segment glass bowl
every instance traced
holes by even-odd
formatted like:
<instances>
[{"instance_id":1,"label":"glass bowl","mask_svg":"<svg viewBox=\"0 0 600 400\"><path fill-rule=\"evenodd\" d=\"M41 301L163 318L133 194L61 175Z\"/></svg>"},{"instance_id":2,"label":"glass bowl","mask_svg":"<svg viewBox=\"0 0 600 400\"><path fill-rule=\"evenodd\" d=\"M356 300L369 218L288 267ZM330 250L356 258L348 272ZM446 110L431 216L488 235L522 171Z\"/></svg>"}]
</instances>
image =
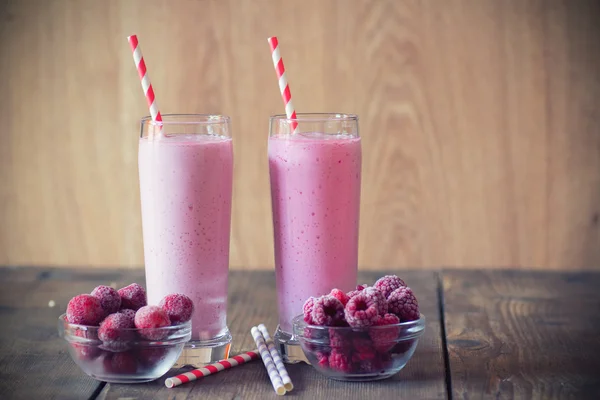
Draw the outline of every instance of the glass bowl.
<instances>
[{"instance_id":1,"label":"glass bowl","mask_svg":"<svg viewBox=\"0 0 600 400\"><path fill-rule=\"evenodd\" d=\"M299 315L293 319L294 336L298 341L306 357L314 368L328 377L336 380L349 381L369 381L389 378L400 371L407 363L413 355L419 339L425 328L425 316L421 314L419 320L389 325L358 328L348 327L332 327L309 325L303 319L303 315Z\"/></svg>"},{"instance_id":2,"label":"glass bowl","mask_svg":"<svg viewBox=\"0 0 600 400\"><path fill-rule=\"evenodd\" d=\"M88 326L68 323L64 314L59 317L58 327L59 335L67 341L69 353L74 362L88 375L100 381L115 383L135 383L152 381L164 375L177 361L185 344L191 337L191 321L178 325L151 329L150 335L154 340L146 339L140 335L140 331L149 331L133 328L119 330L120 340L104 343L98 339L98 326Z\"/></svg>"}]
</instances>

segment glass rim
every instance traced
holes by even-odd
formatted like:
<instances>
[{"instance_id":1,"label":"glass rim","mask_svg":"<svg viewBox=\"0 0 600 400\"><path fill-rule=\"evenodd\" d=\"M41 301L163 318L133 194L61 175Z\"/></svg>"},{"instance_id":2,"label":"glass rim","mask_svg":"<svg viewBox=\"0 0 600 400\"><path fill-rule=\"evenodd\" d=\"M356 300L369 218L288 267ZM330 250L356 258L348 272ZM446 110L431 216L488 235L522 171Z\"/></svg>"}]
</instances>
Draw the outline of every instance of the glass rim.
<instances>
[{"instance_id":1,"label":"glass rim","mask_svg":"<svg viewBox=\"0 0 600 400\"><path fill-rule=\"evenodd\" d=\"M296 113L296 118L288 118L286 114L279 114L271 115L270 118L271 121L284 121L309 122L313 122L352 121L358 121L358 115L349 113L337 113L333 112L331 113Z\"/></svg>"},{"instance_id":2,"label":"glass rim","mask_svg":"<svg viewBox=\"0 0 600 400\"><path fill-rule=\"evenodd\" d=\"M321 330L330 329L343 331L344 330L362 331L367 330L376 330L387 329L396 327L405 328L417 328L417 331L421 332L425 329L426 321L425 315L419 314L420 318L416 320L401 322L393 324L377 326L359 327L353 327L343 326L345 327L316 325L306 323L303 318L303 314L300 314L292 319L292 323L293 327L304 328L309 328L315 330Z\"/></svg>"},{"instance_id":3,"label":"glass rim","mask_svg":"<svg viewBox=\"0 0 600 400\"><path fill-rule=\"evenodd\" d=\"M119 328L120 331L128 332L130 331L135 332L142 331L146 329L150 329L154 331L168 331L187 330L191 330L191 320L182 323L177 325L170 325L161 327L153 328ZM66 313L62 313L58 318L59 322L61 322L64 326L71 327L76 329L88 331L92 332L100 329L100 325L86 325L71 323L66 319Z\"/></svg>"},{"instance_id":4,"label":"glass rim","mask_svg":"<svg viewBox=\"0 0 600 400\"><path fill-rule=\"evenodd\" d=\"M223 114L190 113L179 114L174 113L168 114L161 114L163 121L159 122L153 120L151 116L147 115L141 118L141 124L162 125L213 125L217 124L230 123L232 119L228 116ZM170 118L189 118L187 119L172 119ZM166 117L169 120L165 120Z\"/></svg>"}]
</instances>

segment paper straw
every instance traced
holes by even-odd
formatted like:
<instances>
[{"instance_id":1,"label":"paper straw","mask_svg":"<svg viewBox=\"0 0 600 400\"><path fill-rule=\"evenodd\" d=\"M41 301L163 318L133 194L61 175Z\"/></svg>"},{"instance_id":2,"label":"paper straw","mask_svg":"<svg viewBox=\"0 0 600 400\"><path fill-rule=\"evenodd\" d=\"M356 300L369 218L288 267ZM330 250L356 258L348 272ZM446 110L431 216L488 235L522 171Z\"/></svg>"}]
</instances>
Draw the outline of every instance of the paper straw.
<instances>
[{"instance_id":1,"label":"paper straw","mask_svg":"<svg viewBox=\"0 0 600 400\"><path fill-rule=\"evenodd\" d=\"M293 390L293 384L290 378L286 369L279 353L267 329L264 324L259 324L258 328L264 338L269 351L281 378L285 388L288 392Z\"/></svg>"},{"instance_id":2,"label":"paper straw","mask_svg":"<svg viewBox=\"0 0 600 400\"><path fill-rule=\"evenodd\" d=\"M269 375L272 384L275 391L278 395L284 395L286 391L280 376L273 360L266 346L264 339L256 326L251 328L251 333L258 348L261 357Z\"/></svg>"},{"instance_id":3,"label":"paper straw","mask_svg":"<svg viewBox=\"0 0 600 400\"><path fill-rule=\"evenodd\" d=\"M209 365L205 367L197 369L169 378L165 379L165 386L168 388L172 388L188 382L197 380L199 378L213 374L223 370L229 369L234 367L259 358L258 350L243 353L235 356Z\"/></svg>"},{"instance_id":4,"label":"paper straw","mask_svg":"<svg viewBox=\"0 0 600 400\"><path fill-rule=\"evenodd\" d=\"M163 120L160 112L158 108L153 89L147 70L145 62L136 35L132 35L127 38L133 54L134 61L148 105L152 120L156 122L162 122ZM162 126L158 129L162 130Z\"/></svg>"},{"instance_id":5,"label":"paper straw","mask_svg":"<svg viewBox=\"0 0 600 400\"><path fill-rule=\"evenodd\" d=\"M289 86L286 77L284 64L281 56L277 37L274 36L267 39L271 49L272 59L279 82L279 86L285 108L287 118L292 120L291 124L293 132L296 132L298 124L296 120L296 113L292 102L292 98Z\"/></svg>"}]
</instances>

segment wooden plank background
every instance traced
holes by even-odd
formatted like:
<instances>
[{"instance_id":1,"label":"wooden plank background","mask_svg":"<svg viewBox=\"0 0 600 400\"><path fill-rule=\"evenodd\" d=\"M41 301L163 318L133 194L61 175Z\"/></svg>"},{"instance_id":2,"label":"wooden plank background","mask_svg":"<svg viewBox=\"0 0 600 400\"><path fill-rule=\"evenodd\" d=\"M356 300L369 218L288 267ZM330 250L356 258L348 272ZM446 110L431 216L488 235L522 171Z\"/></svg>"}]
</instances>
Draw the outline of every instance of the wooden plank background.
<instances>
[{"instance_id":1,"label":"wooden plank background","mask_svg":"<svg viewBox=\"0 0 600 400\"><path fill-rule=\"evenodd\" d=\"M500 266L580 269L600 266L599 220L600 190L600 3L596 0L335 0L225 0L213 1L105 0L4 0L0 6L0 265L139 266L143 264L137 169L138 119L147 112L125 36L138 33L163 112L216 112L231 115L234 124L235 172L231 263L233 268L272 267L272 234L266 148L269 115L283 111L265 38L278 34L298 111L339 111L359 113L364 152L360 250L360 268L373 269L385 266L424 268L435 266L478 267Z\"/></svg>"}]
</instances>

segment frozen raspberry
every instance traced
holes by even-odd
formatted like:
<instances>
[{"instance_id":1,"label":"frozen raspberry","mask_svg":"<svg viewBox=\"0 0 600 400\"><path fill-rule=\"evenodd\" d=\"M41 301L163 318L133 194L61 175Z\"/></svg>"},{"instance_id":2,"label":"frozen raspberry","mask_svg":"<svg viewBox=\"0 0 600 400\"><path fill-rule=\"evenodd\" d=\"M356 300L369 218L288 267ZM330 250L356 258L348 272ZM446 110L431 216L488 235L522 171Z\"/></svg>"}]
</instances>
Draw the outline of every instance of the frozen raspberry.
<instances>
[{"instance_id":1,"label":"frozen raspberry","mask_svg":"<svg viewBox=\"0 0 600 400\"><path fill-rule=\"evenodd\" d=\"M401 287L405 287L406 285L404 281L395 275L387 275L380 278L375 282L374 287L380 290L386 299L387 299L392 292L397 289Z\"/></svg>"},{"instance_id":2,"label":"frozen raspberry","mask_svg":"<svg viewBox=\"0 0 600 400\"><path fill-rule=\"evenodd\" d=\"M366 373L373 373L384 372L386 368L384 366L384 361L379 357L375 357L370 359L361 360L356 363L357 367L357 372Z\"/></svg>"},{"instance_id":3,"label":"frozen raspberry","mask_svg":"<svg viewBox=\"0 0 600 400\"><path fill-rule=\"evenodd\" d=\"M105 357L103 361L103 365L106 372L113 374L132 374L136 373L137 369L137 361L134 353L130 351L115 353L106 353Z\"/></svg>"},{"instance_id":4,"label":"frozen raspberry","mask_svg":"<svg viewBox=\"0 0 600 400\"><path fill-rule=\"evenodd\" d=\"M108 315L102 322L98 331L98 337L103 343L103 348L104 348L114 351L120 351L127 347L126 343L134 338L134 332L132 329L135 327L131 320L125 315L119 312Z\"/></svg>"},{"instance_id":5,"label":"frozen raspberry","mask_svg":"<svg viewBox=\"0 0 600 400\"><path fill-rule=\"evenodd\" d=\"M418 320L420 317L419 309L417 300L412 291L409 287L402 287L397 289L391 293L387 300L389 311L399 317L400 321L403 322Z\"/></svg>"},{"instance_id":6,"label":"frozen raspberry","mask_svg":"<svg viewBox=\"0 0 600 400\"><path fill-rule=\"evenodd\" d=\"M351 360L349 360L348 355L345 353L334 348L328 358L329 366L331 369L343 372L350 372L352 367Z\"/></svg>"},{"instance_id":7,"label":"frozen raspberry","mask_svg":"<svg viewBox=\"0 0 600 400\"><path fill-rule=\"evenodd\" d=\"M81 342L72 342L71 345L75 351L78 358L82 360L92 360L99 356L102 351L93 343L90 341L97 339L96 335L86 330L78 329L75 332L75 336L82 338Z\"/></svg>"},{"instance_id":8,"label":"frozen raspberry","mask_svg":"<svg viewBox=\"0 0 600 400\"><path fill-rule=\"evenodd\" d=\"M165 330L157 329L162 327L169 326L171 323L167 314L161 307L150 305L141 308L136 312L135 319L135 327L140 329L140 335L149 340L158 341L163 339L169 334Z\"/></svg>"},{"instance_id":9,"label":"frozen raspberry","mask_svg":"<svg viewBox=\"0 0 600 400\"><path fill-rule=\"evenodd\" d=\"M339 329L329 329L329 343L331 348L339 350L341 352L345 352L349 351L352 346L352 341L348 334Z\"/></svg>"},{"instance_id":10,"label":"frozen raspberry","mask_svg":"<svg viewBox=\"0 0 600 400\"><path fill-rule=\"evenodd\" d=\"M338 289L334 289L330 292L330 296L332 296L338 299L342 304L344 306L346 305L349 299L349 297L342 291Z\"/></svg>"},{"instance_id":11,"label":"frozen raspberry","mask_svg":"<svg viewBox=\"0 0 600 400\"><path fill-rule=\"evenodd\" d=\"M312 313L314 305L314 302L315 298L313 297L309 297L306 301L303 306L303 310L304 320L307 324L314 325L314 322L312 318Z\"/></svg>"},{"instance_id":12,"label":"frozen raspberry","mask_svg":"<svg viewBox=\"0 0 600 400\"><path fill-rule=\"evenodd\" d=\"M91 293L91 295L99 299L106 316L119 311L121 304L121 298L118 292L113 288L108 286L100 285L95 288Z\"/></svg>"},{"instance_id":13,"label":"frozen raspberry","mask_svg":"<svg viewBox=\"0 0 600 400\"><path fill-rule=\"evenodd\" d=\"M332 296L326 295L314 300L313 309L311 315L315 325L328 326L336 326L341 324L344 319L344 307L338 299Z\"/></svg>"},{"instance_id":14,"label":"frozen raspberry","mask_svg":"<svg viewBox=\"0 0 600 400\"><path fill-rule=\"evenodd\" d=\"M392 326L385 328L386 325L395 325L400 323L399 318L393 314L387 314L383 317L379 317L375 322L372 328L369 330L369 334L377 351L382 352L387 352L396 344L399 333L399 326Z\"/></svg>"},{"instance_id":15,"label":"frozen raspberry","mask_svg":"<svg viewBox=\"0 0 600 400\"><path fill-rule=\"evenodd\" d=\"M126 309L131 309L136 311L147 304L146 292L143 287L136 283L134 283L118 290L118 292L121 298L121 308Z\"/></svg>"},{"instance_id":16,"label":"frozen raspberry","mask_svg":"<svg viewBox=\"0 0 600 400\"><path fill-rule=\"evenodd\" d=\"M365 288L369 286L365 284L361 285L357 285L355 290L351 291L347 293L346 294L349 299L353 297L365 289Z\"/></svg>"},{"instance_id":17,"label":"frozen raspberry","mask_svg":"<svg viewBox=\"0 0 600 400\"><path fill-rule=\"evenodd\" d=\"M190 320L194 310L194 305L192 300L187 296L183 294L171 294L166 296L160 301L159 306L164 310L165 310L170 320L173 325L181 324Z\"/></svg>"},{"instance_id":18,"label":"frozen raspberry","mask_svg":"<svg viewBox=\"0 0 600 400\"><path fill-rule=\"evenodd\" d=\"M381 291L376 288L372 287L368 287L363 290L363 293L370 297L377 305L378 313L381 316L385 315L388 311L388 305L385 297Z\"/></svg>"},{"instance_id":19,"label":"frozen raspberry","mask_svg":"<svg viewBox=\"0 0 600 400\"><path fill-rule=\"evenodd\" d=\"M346 320L351 327L364 327L372 325L378 317L378 311L376 302L371 297L364 293L360 293L350 299L347 304L344 311L345 313Z\"/></svg>"},{"instance_id":20,"label":"frozen raspberry","mask_svg":"<svg viewBox=\"0 0 600 400\"><path fill-rule=\"evenodd\" d=\"M317 364L322 368L328 368L329 366L329 359L328 361L329 356L328 354L324 352L318 351L315 355L317 360Z\"/></svg>"},{"instance_id":21,"label":"frozen raspberry","mask_svg":"<svg viewBox=\"0 0 600 400\"><path fill-rule=\"evenodd\" d=\"M151 368L162 362L167 356L169 352L169 349L164 347L150 347L139 349L137 353L137 359L139 360L140 364L147 368Z\"/></svg>"},{"instance_id":22,"label":"frozen raspberry","mask_svg":"<svg viewBox=\"0 0 600 400\"><path fill-rule=\"evenodd\" d=\"M105 315L99 299L89 294L83 294L76 296L70 300L67 307L66 318L70 323L83 325L96 326L101 322Z\"/></svg>"},{"instance_id":23,"label":"frozen raspberry","mask_svg":"<svg viewBox=\"0 0 600 400\"><path fill-rule=\"evenodd\" d=\"M132 325L134 325L134 320L136 312L134 310L130 309L122 309L118 312L124 315L131 320Z\"/></svg>"},{"instance_id":24,"label":"frozen raspberry","mask_svg":"<svg viewBox=\"0 0 600 400\"><path fill-rule=\"evenodd\" d=\"M376 354L375 348L374 348L372 340L366 338L358 337L353 339L352 344L355 350L353 354L353 361L360 361L367 360L375 358Z\"/></svg>"},{"instance_id":25,"label":"frozen raspberry","mask_svg":"<svg viewBox=\"0 0 600 400\"><path fill-rule=\"evenodd\" d=\"M405 340L398 343L391 349L391 353L398 354L403 354L411 350L415 341L414 339L408 339L410 340Z\"/></svg>"}]
</instances>

